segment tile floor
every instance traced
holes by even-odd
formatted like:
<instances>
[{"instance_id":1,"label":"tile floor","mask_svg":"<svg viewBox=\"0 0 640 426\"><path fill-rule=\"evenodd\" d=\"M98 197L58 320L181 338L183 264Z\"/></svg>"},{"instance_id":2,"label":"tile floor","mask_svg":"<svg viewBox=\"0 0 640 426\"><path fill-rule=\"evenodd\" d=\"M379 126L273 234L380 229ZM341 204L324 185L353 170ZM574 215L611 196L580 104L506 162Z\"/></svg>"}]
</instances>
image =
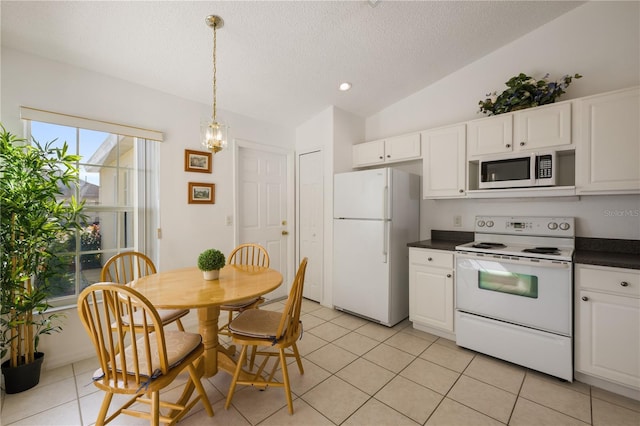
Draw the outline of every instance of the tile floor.
<instances>
[{"instance_id":1,"label":"tile floor","mask_svg":"<svg viewBox=\"0 0 640 426\"><path fill-rule=\"evenodd\" d=\"M298 343L306 374L300 375L293 364L290 369L295 411L293 417L288 414L283 389L273 388L262 391L248 387L238 388L229 411L224 409L224 401L231 377L223 372L203 381L214 409L214 417L208 418L201 405L197 405L179 424L186 425L499 425L640 425L640 403L578 382L570 384L542 374L457 347L453 342L414 329L407 320L390 329L304 300L303 306L304 335ZM94 423L103 395L90 382L90 376L95 367L94 359L43 372L41 383L34 389L15 395L3 395L0 425L90 425ZM142 420L121 415L113 424L148 424ZM282 302L275 302L262 308L282 310ZM179 394L181 384L176 381L174 388L166 393Z\"/></svg>"}]
</instances>

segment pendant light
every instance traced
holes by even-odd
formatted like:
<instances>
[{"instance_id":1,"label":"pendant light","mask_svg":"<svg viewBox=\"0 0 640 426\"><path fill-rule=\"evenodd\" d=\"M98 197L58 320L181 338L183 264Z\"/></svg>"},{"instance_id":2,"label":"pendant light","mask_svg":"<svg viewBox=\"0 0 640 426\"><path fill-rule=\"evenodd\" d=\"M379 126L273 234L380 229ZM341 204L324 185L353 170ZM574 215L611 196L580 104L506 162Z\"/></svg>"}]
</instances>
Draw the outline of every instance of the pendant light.
<instances>
[{"instance_id":1,"label":"pendant light","mask_svg":"<svg viewBox=\"0 0 640 426\"><path fill-rule=\"evenodd\" d=\"M216 30L224 26L224 22L221 17L214 15L208 15L205 20L206 24L213 29L213 69L212 112L211 120L202 125L202 145L214 154L224 149L227 145L227 136L228 128L225 124L218 122L216 117L217 109L216 97L217 87L216 73L217 69L216 56Z\"/></svg>"}]
</instances>

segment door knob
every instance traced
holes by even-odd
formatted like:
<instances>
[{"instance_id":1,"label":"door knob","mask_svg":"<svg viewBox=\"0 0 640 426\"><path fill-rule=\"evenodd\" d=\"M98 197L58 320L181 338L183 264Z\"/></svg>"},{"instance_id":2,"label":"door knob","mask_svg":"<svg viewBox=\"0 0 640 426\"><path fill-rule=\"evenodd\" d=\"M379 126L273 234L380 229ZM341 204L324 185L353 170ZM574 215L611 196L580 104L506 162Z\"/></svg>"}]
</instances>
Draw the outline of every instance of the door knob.
<instances>
[{"instance_id":1,"label":"door knob","mask_svg":"<svg viewBox=\"0 0 640 426\"><path fill-rule=\"evenodd\" d=\"M282 235L288 235L289 234L288 231L284 230L282 231Z\"/></svg>"}]
</instances>

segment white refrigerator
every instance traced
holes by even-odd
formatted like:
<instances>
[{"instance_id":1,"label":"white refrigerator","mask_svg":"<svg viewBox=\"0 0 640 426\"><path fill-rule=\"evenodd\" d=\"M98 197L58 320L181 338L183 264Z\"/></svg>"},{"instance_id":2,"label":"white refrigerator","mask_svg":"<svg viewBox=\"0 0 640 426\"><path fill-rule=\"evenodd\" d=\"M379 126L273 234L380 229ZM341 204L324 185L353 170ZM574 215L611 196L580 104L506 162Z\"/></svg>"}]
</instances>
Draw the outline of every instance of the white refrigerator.
<instances>
[{"instance_id":1,"label":"white refrigerator","mask_svg":"<svg viewBox=\"0 0 640 426\"><path fill-rule=\"evenodd\" d=\"M407 243L419 240L420 177L391 167L335 174L334 179L333 265L333 305L337 309L361 316L391 327L409 316L409 268Z\"/></svg>"}]
</instances>

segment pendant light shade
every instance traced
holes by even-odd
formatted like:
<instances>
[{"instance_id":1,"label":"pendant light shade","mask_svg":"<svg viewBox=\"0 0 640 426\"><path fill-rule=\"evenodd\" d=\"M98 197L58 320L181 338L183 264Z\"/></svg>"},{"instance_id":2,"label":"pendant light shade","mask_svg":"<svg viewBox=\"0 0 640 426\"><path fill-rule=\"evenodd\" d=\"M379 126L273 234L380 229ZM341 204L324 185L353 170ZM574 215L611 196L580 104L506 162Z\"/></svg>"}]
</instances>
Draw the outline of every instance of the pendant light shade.
<instances>
[{"instance_id":1,"label":"pendant light shade","mask_svg":"<svg viewBox=\"0 0 640 426\"><path fill-rule=\"evenodd\" d=\"M202 140L202 145L214 154L226 148L228 135L228 127L224 124L217 121L216 112L217 114L217 103L216 99L217 91L217 81L216 77L217 67L216 56L217 44L216 31L224 25L224 21L219 16L213 15L209 15L205 20L206 24L213 29L213 56L212 107L212 113L211 120L202 124L201 128Z\"/></svg>"}]
</instances>

